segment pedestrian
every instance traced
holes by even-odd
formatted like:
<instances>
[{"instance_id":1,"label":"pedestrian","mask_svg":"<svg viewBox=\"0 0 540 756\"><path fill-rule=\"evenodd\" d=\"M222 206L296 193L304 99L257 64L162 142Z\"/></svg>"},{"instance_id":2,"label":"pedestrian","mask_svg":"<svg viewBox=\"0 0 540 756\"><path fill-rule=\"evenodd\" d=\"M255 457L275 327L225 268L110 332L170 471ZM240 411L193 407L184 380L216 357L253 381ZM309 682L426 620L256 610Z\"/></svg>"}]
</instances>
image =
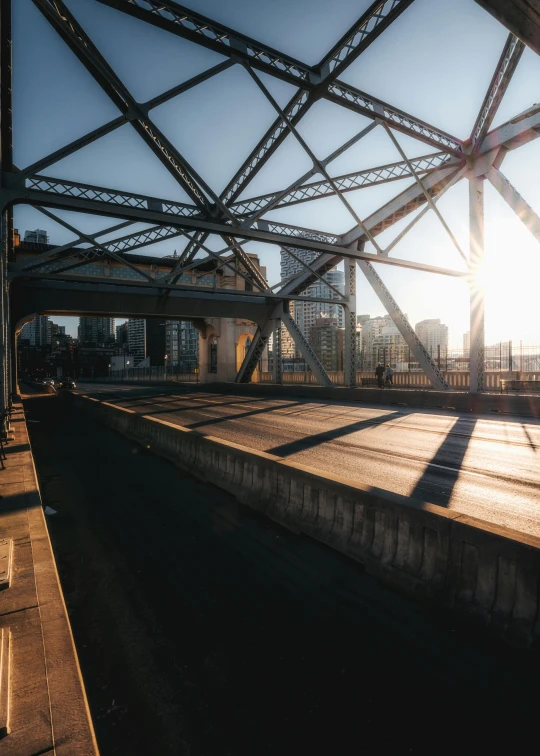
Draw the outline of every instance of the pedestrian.
<instances>
[{"instance_id":1,"label":"pedestrian","mask_svg":"<svg viewBox=\"0 0 540 756\"><path fill-rule=\"evenodd\" d=\"M377 380L379 388L383 388L384 382L383 378L384 374L384 369L383 365L379 362L375 370L375 373Z\"/></svg>"},{"instance_id":2,"label":"pedestrian","mask_svg":"<svg viewBox=\"0 0 540 756\"><path fill-rule=\"evenodd\" d=\"M393 385L393 371L389 363L388 362L386 368L385 372L386 384L389 385Z\"/></svg>"}]
</instances>

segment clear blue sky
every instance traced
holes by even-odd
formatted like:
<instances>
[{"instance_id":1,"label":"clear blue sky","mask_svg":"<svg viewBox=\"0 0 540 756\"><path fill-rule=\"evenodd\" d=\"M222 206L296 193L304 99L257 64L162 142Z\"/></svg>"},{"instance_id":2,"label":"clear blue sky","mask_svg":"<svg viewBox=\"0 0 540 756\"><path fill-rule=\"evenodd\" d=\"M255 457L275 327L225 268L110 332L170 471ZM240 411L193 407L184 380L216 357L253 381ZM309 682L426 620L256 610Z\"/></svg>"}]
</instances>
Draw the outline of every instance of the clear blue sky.
<instances>
[{"instance_id":1,"label":"clear blue sky","mask_svg":"<svg viewBox=\"0 0 540 756\"><path fill-rule=\"evenodd\" d=\"M346 71L342 79L464 139L468 137L508 32L472 0L418 0ZM16 164L22 168L119 114L114 106L29 0L16 0L14 11L14 111ZM151 112L154 120L215 191L219 193L274 119L274 111L243 69L236 66ZM143 101L223 60L217 54L90 0L66 0L67 4L136 99ZM486 252L492 272L486 296L487 341L512 338L540 344L540 329L534 308L540 271L540 248L492 188L486 185ZM257 0L197 0L190 7L313 65L317 62L369 5L369 0ZM46 175L83 181L183 201L187 197L128 124L117 131L45 170ZM450 326L451 342L458 345L468 326L468 290L463 283L436 276L378 265L379 273L413 323L428 317L439 317ZM299 127L313 151L322 159L369 121L334 104L319 101ZM460 259L434 214L428 213L394 250L395 256L451 267L460 267ZM244 192L246 197L284 187L310 167L308 159L291 135ZM272 212L274 219L334 232L346 232L355 223L335 197ZM494 125L511 117L540 100L540 59L526 49ZM537 179L540 156L540 139L508 155L502 169L535 210L540 213L540 184ZM381 127L329 166L333 176L400 159ZM449 191L438 205L464 249L468 243L468 206L466 181ZM411 182L402 181L345 195L363 218ZM15 209L18 230L46 228L53 243L64 244L73 236L29 206ZM252 242L247 248L258 252L273 284L279 279L279 249ZM383 314L378 299L359 273L358 313ZM58 213L89 233L113 224L114 220L71 213ZM295 88L268 76L262 76L280 104L286 104ZM409 158L431 152L430 147L396 133ZM174 240L141 251L161 256L183 248L182 241ZM378 238L384 246L402 227L396 226ZM69 331L76 334L76 319L66 319ZM215 250L224 245L219 237L210 242Z\"/></svg>"}]
</instances>

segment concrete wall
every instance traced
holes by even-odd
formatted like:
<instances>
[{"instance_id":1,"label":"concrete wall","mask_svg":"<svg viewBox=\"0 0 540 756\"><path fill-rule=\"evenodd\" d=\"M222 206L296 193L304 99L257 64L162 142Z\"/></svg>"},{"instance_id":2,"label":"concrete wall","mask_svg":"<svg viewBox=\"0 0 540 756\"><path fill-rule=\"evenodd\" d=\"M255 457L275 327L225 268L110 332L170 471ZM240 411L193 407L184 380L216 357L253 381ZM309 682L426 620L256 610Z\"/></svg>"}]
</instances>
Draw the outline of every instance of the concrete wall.
<instances>
[{"instance_id":1,"label":"concrete wall","mask_svg":"<svg viewBox=\"0 0 540 756\"><path fill-rule=\"evenodd\" d=\"M431 599L462 612L481 618L498 633L515 643L531 645L540 633L538 616L540 565L540 540L427 503L417 501L327 474L321 475L311 468L149 417L92 398L70 395L70 399L99 420L172 461L183 469L230 492L242 502L289 528L316 538L364 564L368 572L413 594Z\"/></svg>"}]
</instances>

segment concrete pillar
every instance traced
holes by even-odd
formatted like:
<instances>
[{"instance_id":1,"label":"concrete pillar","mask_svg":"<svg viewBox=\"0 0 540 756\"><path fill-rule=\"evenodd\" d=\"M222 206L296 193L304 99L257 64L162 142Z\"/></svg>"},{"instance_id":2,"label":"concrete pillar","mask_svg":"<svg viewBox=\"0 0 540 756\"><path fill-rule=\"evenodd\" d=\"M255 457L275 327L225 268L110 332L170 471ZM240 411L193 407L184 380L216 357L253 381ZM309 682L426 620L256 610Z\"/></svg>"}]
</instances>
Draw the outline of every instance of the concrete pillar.
<instances>
[{"instance_id":1,"label":"concrete pillar","mask_svg":"<svg viewBox=\"0 0 540 756\"><path fill-rule=\"evenodd\" d=\"M344 263L345 269L345 296L347 301L344 307L345 321L344 348L344 356L343 365L345 386L352 387L356 387L356 369L357 365L356 344L356 260L345 259Z\"/></svg>"},{"instance_id":2,"label":"concrete pillar","mask_svg":"<svg viewBox=\"0 0 540 756\"><path fill-rule=\"evenodd\" d=\"M479 177L471 177L469 182L470 244L470 389L470 393L481 393L484 389L484 351L485 347L484 324L484 287L481 275L484 261L484 179Z\"/></svg>"}]
</instances>

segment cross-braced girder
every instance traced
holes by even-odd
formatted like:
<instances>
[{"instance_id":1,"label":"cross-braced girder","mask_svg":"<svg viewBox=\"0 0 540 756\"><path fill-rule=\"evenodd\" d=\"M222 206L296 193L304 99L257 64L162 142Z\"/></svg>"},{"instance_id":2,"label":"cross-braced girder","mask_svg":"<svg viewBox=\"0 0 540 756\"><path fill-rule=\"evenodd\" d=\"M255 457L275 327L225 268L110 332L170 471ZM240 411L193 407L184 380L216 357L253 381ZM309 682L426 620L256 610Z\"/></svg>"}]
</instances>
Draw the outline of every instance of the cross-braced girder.
<instances>
[{"instance_id":1,"label":"cross-braced girder","mask_svg":"<svg viewBox=\"0 0 540 756\"><path fill-rule=\"evenodd\" d=\"M143 282L126 281L124 286L159 287L163 304L170 294L189 291L189 286L179 283L183 273L211 261L215 268L233 267L257 301L266 297L269 309L248 352L239 380L249 380L272 333L277 344L284 323L320 381L328 385L329 379L305 337L290 316L290 300L313 301L305 290L344 260L348 272L346 297L346 383L354 385L355 272L357 262L433 383L447 389L443 378L372 266L374 262L465 279L470 272L393 257L393 250L426 212L434 213L469 266L469 262L436 204L443 194L466 175L479 197L482 180L487 177L540 241L540 220L499 170L506 153L540 136L540 109L537 105L489 132L493 119L521 57L523 45L513 34L509 36L467 142L341 80L341 75L414 1L410 0L375 0L317 65L310 65L170 0L95 0L223 55L220 63L139 104L62 0L31 0L119 110L119 116L19 171L13 164L11 116L11 0L1 0L1 189L3 220L0 308L6 337L7 274L11 281L20 277L86 281L79 268L104 258L138 272L132 251L180 236L189 237L184 251L164 273L156 278L141 270ZM149 116L150 111L236 65L242 65L276 111L276 118L218 195ZM41 175L59 161L127 124L131 125L188 196L188 202L176 202L158 197ZM325 158L318 158L297 128L320 97L368 118L370 124ZM13 254L13 205L17 203L30 203L75 234L76 240L21 261ZM245 198L249 185L291 133L314 166L282 190ZM274 220L268 212L336 195L356 223L346 234L338 234ZM396 162L334 176L327 166L373 130L382 127L401 155ZM270 285L244 245L257 241L290 251L303 270L280 285ZM364 219L344 194L401 179L411 179L411 185ZM109 229L94 234L84 233L44 208L56 208L124 219ZM476 305L475 356L476 390L482 390L483 354L483 300ZM288 104L281 108L261 77L261 71L297 87ZM394 132L399 132L438 150L426 156L408 158ZM384 250L378 243L378 235L417 210L421 210ZM150 229L99 240L137 222L150 223ZM477 250L481 235L480 206L471 201L471 225L476 224ZM226 245L216 252L207 244L210 236L220 236ZM326 281L330 291L329 303L339 301L339 291ZM307 264L302 258L302 250L317 255ZM274 368L274 378L281 380L281 360ZM376 253L364 251L369 240ZM324 180L312 180L319 173Z\"/></svg>"}]
</instances>

